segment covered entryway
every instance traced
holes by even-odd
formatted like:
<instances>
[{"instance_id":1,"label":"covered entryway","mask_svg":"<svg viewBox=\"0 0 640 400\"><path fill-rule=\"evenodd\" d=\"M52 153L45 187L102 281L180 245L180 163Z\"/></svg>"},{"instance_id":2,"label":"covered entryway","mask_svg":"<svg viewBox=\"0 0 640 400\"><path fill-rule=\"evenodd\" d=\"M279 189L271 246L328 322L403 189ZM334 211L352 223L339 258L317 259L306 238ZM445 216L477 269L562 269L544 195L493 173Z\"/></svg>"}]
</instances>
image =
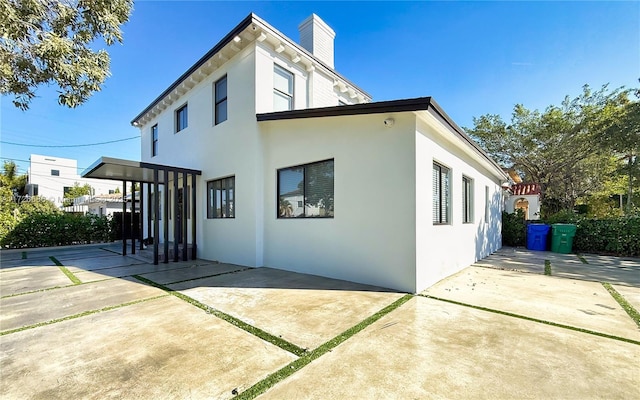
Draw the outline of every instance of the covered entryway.
<instances>
[{"instance_id":1,"label":"covered entryway","mask_svg":"<svg viewBox=\"0 0 640 400\"><path fill-rule=\"evenodd\" d=\"M82 177L123 181L123 198L127 195L128 182L134 187L139 183L140 210L135 210L136 192L132 190L132 213L140 212L141 227L139 237L131 237L131 253L135 254L137 245L141 251L144 247L144 235L153 240L153 263L157 265L159 261L160 247L161 241L163 246L163 262L168 263L171 257L174 261L185 260L196 258L197 251L196 228L196 176L202 174L199 170L105 157L102 157L83 172ZM127 239L123 237L122 254L127 255ZM125 217L121 231L125 231ZM126 210L126 201L123 205L123 214ZM188 220L191 221L190 234Z\"/></svg>"}]
</instances>

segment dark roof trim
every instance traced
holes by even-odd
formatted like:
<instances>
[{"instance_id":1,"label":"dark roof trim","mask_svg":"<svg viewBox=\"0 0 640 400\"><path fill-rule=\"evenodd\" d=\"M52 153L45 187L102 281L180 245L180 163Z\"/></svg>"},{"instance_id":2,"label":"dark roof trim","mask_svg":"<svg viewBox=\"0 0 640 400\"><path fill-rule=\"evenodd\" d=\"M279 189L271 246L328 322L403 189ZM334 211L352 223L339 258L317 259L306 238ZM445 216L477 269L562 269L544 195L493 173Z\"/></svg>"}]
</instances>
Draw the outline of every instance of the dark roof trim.
<instances>
[{"instance_id":1,"label":"dark roof trim","mask_svg":"<svg viewBox=\"0 0 640 400\"><path fill-rule=\"evenodd\" d=\"M279 35L291 45L298 48L302 52L313 59L317 63L321 65L325 68L334 73L350 85L356 88L363 93L371 98L371 96L336 71L335 69L328 66L300 45L292 41L286 36L273 27L254 13L251 13L245 18L211 49L155 99L141 112L131 121L131 125L140 119L175 89L192 74L212 57L220 51L238 35L255 21L264 25L275 33Z\"/></svg>"},{"instance_id":2,"label":"dark roof trim","mask_svg":"<svg viewBox=\"0 0 640 400\"><path fill-rule=\"evenodd\" d=\"M256 115L257 121L267 121L293 119L326 117L371 114L427 110L432 100L430 96L411 99L378 102L350 105L345 105L319 108L315 108L287 111L265 113Z\"/></svg>"},{"instance_id":3,"label":"dark roof trim","mask_svg":"<svg viewBox=\"0 0 640 400\"><path fill-rule=\"evenodd\" d=\"M288 111L265 113L256 115L257 121L268 121L343 116L403 112L428 111L444 124L449 126L461 139L477 151L493 165L507 179L508 177L497 163L447 115L444 111L435 101L432 97L417 98L360 104L296 110Z\"/></svg>"},{"instance_id":4,"label":"dark roof trim","mask_svg":"<svg viewBox=\"0 0 640 400\"><path fill-rule=\"evenodd\" d=\"M101 157L84 171L80 176L97 179L120 180L143 182L152 182L152 180L144 177L144 175L155 170L167 172L182 173L196 175L200 175L203 173L199 170L180 167L163 165L137 161L120 159L108 157ZM137 177L131 176L105 176L101 175L102 170L110 166L125 169L129 172L139 174ZM164 173L160 178L161 184L166 178Z\"/></svg>"},{"instance_id":5,"label":"dark roof trim","mask_svg":"<svg viewBox=\"0 0 640 400\"><path fill-rule=\"evenodd\" d=\"M252 23L254 16L253 12L244 19L218 43L202 57L163 92L148 106L134 118L131 122L132 125L149 111L176 88L193 73L224 47L236 36L249 26Z\"/></svg>"}]
</instances>

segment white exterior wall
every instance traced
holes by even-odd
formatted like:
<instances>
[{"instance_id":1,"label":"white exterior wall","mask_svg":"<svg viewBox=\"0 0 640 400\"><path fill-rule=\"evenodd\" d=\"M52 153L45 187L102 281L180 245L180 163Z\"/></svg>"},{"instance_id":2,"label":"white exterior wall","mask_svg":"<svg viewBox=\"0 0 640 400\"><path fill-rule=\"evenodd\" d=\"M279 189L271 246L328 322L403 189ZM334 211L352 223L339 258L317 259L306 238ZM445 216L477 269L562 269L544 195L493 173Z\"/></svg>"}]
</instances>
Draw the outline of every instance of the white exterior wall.
<instances>
[{"instance_id":1,"label":"white exterior wall","mask_svg":"<svg viewBox=\"0 0 640 400\"><path fill-rule=\"evenodd\" d=\"M487 256L501 247L501 188L499 179L484 166L454 144L456 138L443 127L439 122L432 118L425 120L419 118L415 135L416 153L416 257L417 291L421 291L448 276ZM451 195L451 208L450 223L445 225L433 225L433 191L432 174L434 161L450 169ZM473 213L473 223L463 223L462 175L473 179L472 187L473 195L472 205ZM489 192L489 218L485 220L485 190L488 186ZM454 139L453 143L443 138Z\"/></svg>"},{"instance_id":2,"label":"white exterior wall","mask_svg":"<svg viewBox=\"0 0 640 400\"><path fill-rule=\"evenodd\" d=\"M64 187L73 187L76 182L81 186L88 184L91 186L95 195L104 194L108 194L110 190L114 191L118 188L122 189L121 183L107 180L82 178L78 173L77 160L50 156L31 154L30 159L30 167L28 173L28 184L38 184L38 196L52 201L60 208L64 203ZM59 176L55 176L51 175L52 170L59 170Z\"/></svg>"},{"instance_id":3,"label":"white exterior wall","mask_svg":"<svg viewBox=\"0 0 640 400\"><path fill-rule=\"evenodd\" d=\"M398 115L394 126L388 129L383 122L387 115L373 115L274 121L261 123L264 148L264 210L265 266L388 287L410 292L415 291L415 194L414 190L415 168L413 154L415 125L413 114ZM277 169L324 160L332 158L334 162L335 217L323 219L306 218L290 219L276 219L277 195Z\"/></svg>"},{"instance_id":4,"label":"white exterior wall","mask_svg":"<svg viewBox=\"0 0 640 400\"><path fill-rule=\"evenodd\" d=\"M171 106L141 128L142 140L142 160L154 163L197 169L203 171L197 180L197 215L198 257L207 259L258 267L262 264L261 251L257 251L258 243L257 235L261 236L261 230L257 224L261 208L257 208L258 188L256 184L260 150L255 115L255 57L254 46L250 45L186 93ZM207 181L235 175L235 203L236 217L232 219L207 219L206 188ZM228 96L228 107L227 120L214 126L213 105L214 82L227 74ZM188 103L188 127L175 134L175 110ZM151 127L158 123L158 155L151 158ZM191 219L188 223L188 241L191 241ZM169 226L171 239L173 230L171 219ZM173 195L173 181L168 184ZM161 220L159 237L163 237ZM274 78L271 73L271 86Z\"/></svg>"}]
</instances>

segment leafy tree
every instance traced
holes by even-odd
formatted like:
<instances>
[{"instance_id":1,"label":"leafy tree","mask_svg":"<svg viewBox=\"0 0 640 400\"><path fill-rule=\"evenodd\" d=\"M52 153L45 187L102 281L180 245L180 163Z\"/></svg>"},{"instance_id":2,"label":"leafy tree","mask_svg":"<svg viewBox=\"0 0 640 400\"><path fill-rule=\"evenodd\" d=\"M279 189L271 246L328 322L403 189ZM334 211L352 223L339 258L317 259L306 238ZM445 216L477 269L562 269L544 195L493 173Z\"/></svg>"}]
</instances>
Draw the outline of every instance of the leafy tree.
<instances>
[{"instance_id":1,"label":"leafy tree","mask_svg":"<svg viewBox=\"0 0 640 400\"><path fill-rule=\"evenodd\" d=\"M610 151L617 156L620 163L617 173L627 176L627 201L626 212L631 214L633 202L633 188L638 185L640 178L640 102L629 100L630 91L620 93L615 102L611 101L603 111L605 118L602 123L603 127L602 134L598 136L598 142L605 151ZM635 90L635 96L640 99L640 90Z\"/></svg>"},{"instance_id":2,"label":"leafy tree","mask_svg":"<svg viewBox=\"0 0 640 400\"><path fill-rule=\"evenodd\" d=\"M4 161L3 166L2 172L0 172L0 186L7 188L14 198L17 198L24 195L27 181L27 174L19 175L18 172L18 167L14 161ZM2 195L7 195L4 191Z\"/></svg>"},{"instance_id":3,"label":"leafy tree","mask_svg":"<svg viewBox=\"0 0 640 400\"><path fill-rule=\"evenodd\" d=\"M89 184L85 184L81 186L78 182L75 182L73 186L68 189L64 196L65 200L63 205L68 206L73 205L73 199L81 196L88 195L92 195L92 189Z\"/></svg>"},{"instance_id":4,"label":"leafy tree","mask_svg":"<svg viewBox=\"0 0 640 400\"><path fill-rule=\"evenodd\" d=\"M122 40L121 25L128 20L133 4L133 0L0 0L0 93L14 95L13 103L18 108L26 110L34 96L36 88L41 85L54 83L60 88L58 103L73 108L85 102L93 92L100 90L102 84L109 75L110 57L104 49L94 50L100 37L109 46Z\"/></svg>"},{"instance_id":5,"label":"leafy tree","mask_svg":"<svg viewBox=\"0 0 640 400\"><path fill-rule=\"evenodd\" d=\"M549 215L564 209L573 209L577 199L603 189L607 177L606 168L610 162L610 153L603 152L594 139L602 134L605 107L615 107L616 101L621 93L621 89L609 91L606 85L594 92L585 84L582 94L571 100L568 95L560 106L549 106L542 112L536 110L532 111L519 104L514 107L510 124L505 123L499 115L485 115L474 119L474 127L466 131L481 144L493 158L505 167L514 169L522 175L525 181L539 183L542 189L541 198L544 214Z\"/></svg>"}]
</instances>

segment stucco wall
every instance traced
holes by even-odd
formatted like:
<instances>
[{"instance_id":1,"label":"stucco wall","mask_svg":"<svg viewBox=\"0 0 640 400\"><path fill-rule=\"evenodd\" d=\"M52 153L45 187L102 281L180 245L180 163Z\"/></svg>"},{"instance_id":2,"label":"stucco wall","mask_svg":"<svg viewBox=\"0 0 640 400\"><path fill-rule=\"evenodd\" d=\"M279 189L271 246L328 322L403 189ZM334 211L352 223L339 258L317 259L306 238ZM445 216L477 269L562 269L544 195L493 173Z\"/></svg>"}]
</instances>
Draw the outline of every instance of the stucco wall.
<instances>
[{"instance_id":1,"label":"stucco wall","mask_svg":"<svg viewBox=\"0 0 640 400\"><path fill-rule=\"evenodd\" d=\"M441 124L433 119L424 120L418 119L415 136L416 154L416 253L417 292L487 256L501 247L501 191L499 179L458 147L454 145L455 137L444 130ZM451 183L451 210L450 223L445 225L434 225L432 213L433 209L433 192L432 173L434 161L450 169ZM462 179L463 175L473 179L473 202L473 223L463 223L463 208ZM485 216L485 188L489 189L488 220Z\"/></svg>"},{"instance_id":2,"label":"stucco wall","mask_svg":"<svg viewBox=\"0 0 640 400\"><path fill-rule=\"evenodd\" d=\"M415 126L413 114L397 115L395 125L388 129L383 122L387 115L374 115L261 122L264 150L264 179L265 185L264 210L265 266L326 276L382 286L412 292L415 287L414 267L415 263L415 197L413 184L415 171L413 152ZM334 158L335 217L331 219L276 219L277 192L277 169Z\"/></svg>"}]
</instances>

